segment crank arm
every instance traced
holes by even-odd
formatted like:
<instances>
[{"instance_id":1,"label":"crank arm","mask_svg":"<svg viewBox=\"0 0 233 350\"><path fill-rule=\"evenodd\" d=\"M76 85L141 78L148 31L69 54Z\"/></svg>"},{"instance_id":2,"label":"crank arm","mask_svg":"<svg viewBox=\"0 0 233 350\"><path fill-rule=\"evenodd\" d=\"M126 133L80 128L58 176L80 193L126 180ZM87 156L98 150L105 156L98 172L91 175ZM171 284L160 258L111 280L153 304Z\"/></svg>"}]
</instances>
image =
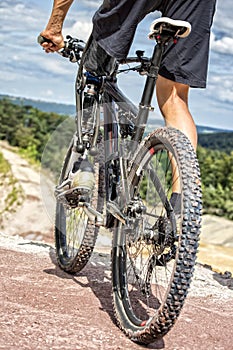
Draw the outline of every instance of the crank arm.
<instances>
[{"instance_id":1,"label":"crank arm","mask_svg":"<svg viewBox=\"0 0 233 350\"><path fill-rule=\"evenodd\" d=\"M95 210L95 209L91 207L89 203L83 202L84 203L79 203L79 206L83 208L91 223L92 223L99 227L99 226L103 226L105 225L105 221L103 215L99 212Z\"/></svg>"}]
</instances>

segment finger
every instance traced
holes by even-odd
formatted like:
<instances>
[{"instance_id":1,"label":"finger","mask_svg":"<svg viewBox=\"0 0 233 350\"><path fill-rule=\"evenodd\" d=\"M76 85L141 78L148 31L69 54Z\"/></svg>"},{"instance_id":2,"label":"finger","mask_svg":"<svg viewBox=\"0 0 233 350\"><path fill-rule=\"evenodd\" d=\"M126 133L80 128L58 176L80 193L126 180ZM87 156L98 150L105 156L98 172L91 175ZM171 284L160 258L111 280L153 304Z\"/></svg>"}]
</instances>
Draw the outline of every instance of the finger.
<instances>
[{"instance_id":1,"label":"finger","mask_svg":"<svg viewBox=\"0 0 233 350\"><path fill-rule=\"evenodd\" d=\"M48 53L53 53L55 52L49 49L46 49L45 52Z\"/></svg>"},{"instance_id":2,"label":"finger","mask_svg":"<svg viewBox=\"0 0 233 350\"><path fill-rule=\"evenodd\" d=\"M43 50L47 53L54 53L54 49L49 47L43 47Z\"/></svg>"},{"instance_id":3,"label":"finger","mask_svg":"<svg viewBox=\"0 0 233 350\"><path fill-rule=\"evenodd\" d=\"M53 43L45 42L41 45L41 46L45 48L50 48L54 46L54 44Z\"/></svg>"}]
</instances>

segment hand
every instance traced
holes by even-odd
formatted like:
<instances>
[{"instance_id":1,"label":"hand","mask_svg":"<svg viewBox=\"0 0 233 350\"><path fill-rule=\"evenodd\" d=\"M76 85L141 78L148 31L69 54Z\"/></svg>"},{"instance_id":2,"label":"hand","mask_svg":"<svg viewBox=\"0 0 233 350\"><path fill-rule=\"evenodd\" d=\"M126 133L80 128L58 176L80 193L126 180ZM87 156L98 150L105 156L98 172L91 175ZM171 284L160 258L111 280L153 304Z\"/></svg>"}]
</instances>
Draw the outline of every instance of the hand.
<instances>
[{"instance_id":1,"label":"hand","mask_svg":"<svg viewBox=\"0 0 233 350\"><path fill-rule=\"evenodd\" d=\"M40 33L41 37L42 36L46 39L48 39L48 42L43 42L41 45L47 54L48 53L52 53L57 51L63 48L64 46L64 41L63 36L61 33L55 34L52 32L48 30L45 30Z\"/></svg>"}]
</instances>

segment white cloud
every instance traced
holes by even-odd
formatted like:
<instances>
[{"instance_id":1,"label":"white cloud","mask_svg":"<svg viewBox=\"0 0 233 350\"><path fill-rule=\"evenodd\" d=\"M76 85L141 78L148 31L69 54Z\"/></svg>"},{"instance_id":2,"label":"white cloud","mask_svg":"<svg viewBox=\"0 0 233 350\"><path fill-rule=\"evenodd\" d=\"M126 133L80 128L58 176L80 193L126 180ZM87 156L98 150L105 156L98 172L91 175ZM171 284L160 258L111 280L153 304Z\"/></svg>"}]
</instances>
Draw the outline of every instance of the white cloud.
<instances>
[{"instance_id":1,"label":"white cloud","mask_svg":"<svg viewBox=\"0 0 233 350\"><path fill-rule=\"evenodd\" d=\"M47 89L44 93L43 91L43 96L48 97L54 97L52 98L56 97L54 95L54 91L50 90L52 89Z\"/></svg>"},{"instance_id":2,"label":"white cloud","mask_svg":"<svg viewBox=\"0 0 233 350\"><path fill-rule=\"evenodd\" d=\"M214 19L213 31L218 31L225 34L225 35L229 37L233 37L233 30L232 11L232 0L218 0L217 3L216 13Z\"/></svg>"},{"instance_id":3,"label":"white cloud","mask_svg":"<svg viewBox=\"0 0 233 350\"><path fill-rule=\"evenodd\" d=\"M86 3L86 6L91 7L94 9L97 9L102 3L102 1L100 0L95 1L89 0L85 0L82 2Z\"/></svg>"},{"instance_id":4,"label":"white cloud","mask_svg":"<svg viewBox=\"0 0 233 350\"><path fill-rule=\"evenodd\" d=\"M64 28L64 35L66 35L68 34L72 36L77 37L82 40L87 41L87 40L91 33L92 27L92 23L85 20L81 21L80 19L79 21L75 22L72 27L68 28Z\"/></svg>"},{"instance_id":5,"label":"white cloud","mask_svg":"<svg viewBox=\"0 0 233 350\"><path fill-rule=\"evenodd\" d=\"M233 38L225 36L218 40L216 38L214 34L213 34L211 38L211 49L216 52L218 52L224 54L228 54L233 55Z\"/></svg>"},{"instance_id":6,"label":"white cloud","mask_svg":"<svg viewBox=\"0 0 233 350\"><path fill-rule=\"evenodd\" d=\"M224 102L233 103L233 80L231 75L223 74L225 75L217 75L213 76L210 78L209 95L214 97L220 101Z\"/></svg>"},{"instance_id":7,"label":"white cloud","mask_svg":"<svg viewBox=\"0 0 233 350\"><path fill-rule=\"evenodd\" d=\"M211 50L219 53L224 54L233 55L233 31L232 10L231 12L232 6L232 0L221 0L217 2L217 7L213 25L213 32L211 36Z\"/></svg>"},{"instance_id":8,"label":"white cloud","mask_svg":"<svg viewBox=\"0 0 233 350\"><path fill-rule=\"evenodd\" d=\"M25 33L29 29L30 31L36 28L38 28L38 24L42 22L44 18L38 15L38 8L33 8L29 5L26 5L19 1L12 1L12 4L9 0L9 2L4 2L0 4L1 29L4 32L11 34L12 39L16 35L18 30Z\"/></svg>"}]
</instances>

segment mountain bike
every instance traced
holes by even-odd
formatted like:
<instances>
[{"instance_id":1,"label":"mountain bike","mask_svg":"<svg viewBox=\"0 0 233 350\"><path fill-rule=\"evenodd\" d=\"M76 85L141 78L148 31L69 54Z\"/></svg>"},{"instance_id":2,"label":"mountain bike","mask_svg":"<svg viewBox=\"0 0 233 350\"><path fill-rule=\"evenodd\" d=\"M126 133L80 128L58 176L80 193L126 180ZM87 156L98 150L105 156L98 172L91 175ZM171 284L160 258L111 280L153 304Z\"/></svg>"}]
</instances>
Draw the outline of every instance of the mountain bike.
<instances>
[{"instance_id":1,"label":"mountain bike","mask_svg":"<svg viewBox=\"0 0 233 350\"><path fill-rule=\"evenodd\" d=\"M188 139L182 132L170 127L161 127L145 136L145 131L149 114L152 109L151 104L163 52L168 44L188 35L191 26L187 22L171 20L167 18L159 18L152 23L150 37L156 44L151 58L145 57L143 51L136 51L135 57L128 57L122 62L117 62L114 72L102 78L84 70L82 57L86 45L80 40L68 36L62 55L79 64L75 86L76 100L76 128L64 161L59 182L56 188L56 208L55 237L57 260L60 268L69 273L73 274L82 270L91 257L100 227L111 230L113 239L111 256L112 268L112 289L114 313L119 326L130 339L137 342L147 344L164 335L169 331L178 317L188 292L194 268L197 251L201 221L201 184L199 167L195 152ZM72 189L61 195L58 188L66 181L74 163L79 159L87 159L93 166L95 183L91 191L83 188ZM133 71L147 78L138 108L128 99L118 87L117 75L125 71ZM176 204L172 199L175 185L179 190Z\"/></svg>"}]
</instances>

